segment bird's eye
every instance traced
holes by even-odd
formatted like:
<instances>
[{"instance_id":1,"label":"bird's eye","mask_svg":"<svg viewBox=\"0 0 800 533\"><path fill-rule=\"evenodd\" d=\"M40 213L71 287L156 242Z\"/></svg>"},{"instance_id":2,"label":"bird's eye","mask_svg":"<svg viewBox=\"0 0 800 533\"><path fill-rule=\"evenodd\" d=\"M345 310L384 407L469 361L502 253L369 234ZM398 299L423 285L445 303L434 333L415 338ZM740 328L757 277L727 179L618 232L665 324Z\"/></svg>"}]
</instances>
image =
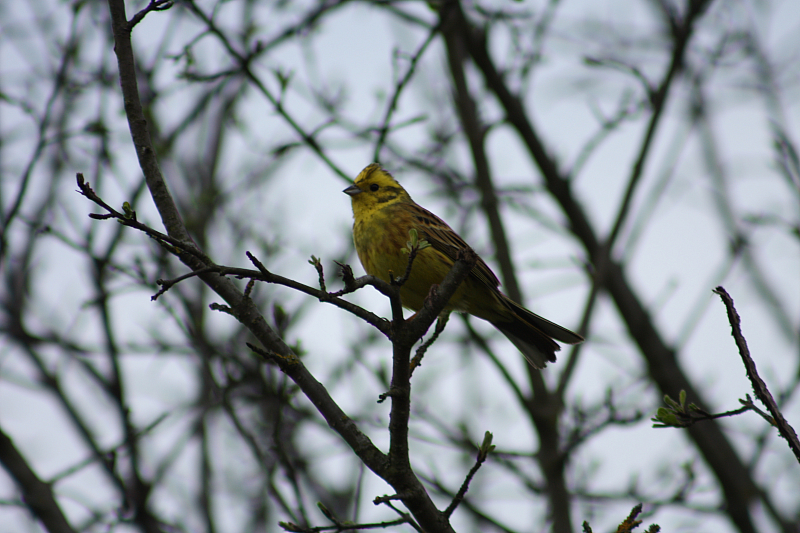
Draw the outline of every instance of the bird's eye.
<instances>
[{"instance_id":1,"label":"bird's eye","mask_svg":"<svg viewBox=\"0 0 800 533\"><path fill-rule=\"evenodd\" d=\"M379 189L379 185L374 183L370 185L370 190L374 192L378 190Z\"/></svg>"}]
</instances>

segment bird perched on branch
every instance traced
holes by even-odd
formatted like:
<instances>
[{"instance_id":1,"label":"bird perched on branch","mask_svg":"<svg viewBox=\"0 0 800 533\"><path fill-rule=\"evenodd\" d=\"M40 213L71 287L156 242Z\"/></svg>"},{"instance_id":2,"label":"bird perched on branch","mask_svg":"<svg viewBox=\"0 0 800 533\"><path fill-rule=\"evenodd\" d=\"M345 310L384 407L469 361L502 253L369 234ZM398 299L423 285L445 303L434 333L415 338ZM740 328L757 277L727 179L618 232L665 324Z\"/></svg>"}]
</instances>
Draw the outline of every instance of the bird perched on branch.
<instances>
[{"instance_id":1,"label":"bird perched on branch","mask_svg":"<svg viewBox=\"0 0 800 533\"><path fill-rule=\"evenodd\" d=\"M415 230L421 240L427 241L428 246L420 247L407 280L399 290L403 307L416 311L421 309L432 285L441 283L453 265L460 249L468 249L469 245L439 217L415 203L401 185L376 162L361 171L354 183L342 191L350 196L354 215L353 236L359 259L367 273L390 283L390 271L396 277L405 273L408 263L406 244L411 230ZM489 322L509 339L535 368L543 368L547 363L556 361L555 352L561 348L555 341L570 344L578 344L584 340L581 336L533 313L511 300L498 289L499 280L482 259L478 258L476 265L452 297L445 310L465 312Z\"/></svg>"}]
</instances>

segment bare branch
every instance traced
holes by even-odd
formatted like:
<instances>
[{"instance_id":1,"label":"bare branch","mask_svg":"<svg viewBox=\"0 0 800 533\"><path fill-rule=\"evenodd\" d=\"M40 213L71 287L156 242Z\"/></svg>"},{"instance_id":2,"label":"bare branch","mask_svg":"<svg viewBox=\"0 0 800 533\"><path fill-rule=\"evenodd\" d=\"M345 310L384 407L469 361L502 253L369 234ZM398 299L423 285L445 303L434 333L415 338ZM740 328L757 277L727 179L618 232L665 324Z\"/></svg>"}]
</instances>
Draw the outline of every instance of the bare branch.
<instances>
[{"instance_id":1,"label":"bare branch","mask_svg":"<svg viewBox=\"0 0 800 533\"><path fill-rule=\"evenodd\" d=\"M9 437L0 428L0 461L11 477L21 489L23 500L32 512L42 523L49 533L76 533L70 525L53 495L51 484L41 481Z\"/></svg>"},{"instance_id":2,"label":"bare branch","mask_svg":"<svg viewBox=\"0 0 800 533\"><path fill-rule=\"evenodd\" d=\"M800 441L793 427L786 421L772 395L764 382L758 374L755 363L751 356L745 339L741 330L741 321L739 315L734 306L733 300L722 286L717 286L713 292L719 295L725 305L734 338L747 373L756 396L768 409L781 435L785 439L800 463Z\"/></svg>"}]
</instances>

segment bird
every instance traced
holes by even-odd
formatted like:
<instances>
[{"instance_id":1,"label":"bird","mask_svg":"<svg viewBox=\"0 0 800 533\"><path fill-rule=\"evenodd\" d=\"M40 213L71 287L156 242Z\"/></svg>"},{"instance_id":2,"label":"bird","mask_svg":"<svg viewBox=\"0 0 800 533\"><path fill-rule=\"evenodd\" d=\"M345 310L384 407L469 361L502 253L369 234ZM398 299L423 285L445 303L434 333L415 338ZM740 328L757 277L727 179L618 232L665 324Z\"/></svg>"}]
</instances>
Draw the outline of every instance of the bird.
<instances>
[{"instance_id":1,"label":"bird","mask_svg":"<svg viewBox=\"0 0 800 533\"><path fill-rule=\"evenodd\" d=\"M471 248L452 228L436 215L414 202L408 193L387 170L377 163L371 163L360 172L352 185L342 191L350 196L354 218L353 237L358 257L366 273L389 283L392 275L398 276L406 272L409 257L405 247L412 229L416 231L419 239L427 241L428 245L420 247L407 279L400 289L400 299L403 307L415 311L421 310L432 285L441 283L454 264L459 250ZM455 311L469 314L489 322L512 342L532 366L538 369L544 368L547 362L556 362L555 352L561 349L555 341L572 345L583 342L583 337L522 307L499 290L500 281L484 261L479 256L476 264L445 307L445 312Z\"/></svg>"}]
</instances>

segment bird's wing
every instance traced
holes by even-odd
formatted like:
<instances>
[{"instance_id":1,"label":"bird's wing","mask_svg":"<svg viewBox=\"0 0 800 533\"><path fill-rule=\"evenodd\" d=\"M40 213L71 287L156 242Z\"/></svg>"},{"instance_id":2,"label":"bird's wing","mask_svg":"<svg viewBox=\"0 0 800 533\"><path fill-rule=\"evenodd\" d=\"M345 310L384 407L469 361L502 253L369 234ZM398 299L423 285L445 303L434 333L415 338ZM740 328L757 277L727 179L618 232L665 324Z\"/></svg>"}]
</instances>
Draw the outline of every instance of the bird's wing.
<instances>
[{"instance_id":1,"label":"bird's wing","mask_svg":"<svg viewBox=\"0 0 800 533\"><path fill-rule=\"evenodd\" d=\"M414 225L417 229L421 238L429 242L433 248L455 262L459 249L470 249L469 245L439 217L418 205L412 204L412 214L414 221ZM479 256L477 262L471 273L475 277L483 284L496 289L500 283L497 277Z\"/></svg>"}]
</instances>

